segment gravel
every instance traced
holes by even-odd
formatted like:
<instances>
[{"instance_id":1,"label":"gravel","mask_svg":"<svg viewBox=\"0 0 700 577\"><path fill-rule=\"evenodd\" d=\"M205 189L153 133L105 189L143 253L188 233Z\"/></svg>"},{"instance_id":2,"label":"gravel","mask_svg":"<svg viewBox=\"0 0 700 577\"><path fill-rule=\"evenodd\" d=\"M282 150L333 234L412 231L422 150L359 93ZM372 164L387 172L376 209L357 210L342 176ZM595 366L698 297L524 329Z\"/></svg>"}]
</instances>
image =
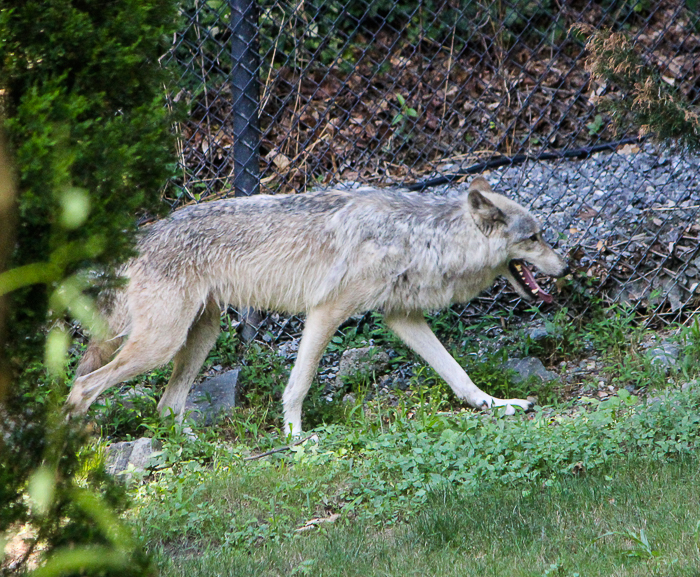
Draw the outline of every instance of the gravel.
<instances>
[{"instance_id":1,"label":"gravel","mask_svg":"<svg viewBox=\"0 0 700 577\"><path fill-rule=\"evenodd\" d=\"M597 292L608 300L654 307L676 319L679 311L700 305L700 266L698 210L700 206L700 157L678 151L659 151L649 143L641 148L627 145L615 153L599 153L583 161L528 162L523 165L493 170L485 175L494 188L530 208L543 221L546 239L569 256L576 270L590 279ZM444 194L463 192L468 188L468 181L434 190Z\"/></svg>"}]
</instances>

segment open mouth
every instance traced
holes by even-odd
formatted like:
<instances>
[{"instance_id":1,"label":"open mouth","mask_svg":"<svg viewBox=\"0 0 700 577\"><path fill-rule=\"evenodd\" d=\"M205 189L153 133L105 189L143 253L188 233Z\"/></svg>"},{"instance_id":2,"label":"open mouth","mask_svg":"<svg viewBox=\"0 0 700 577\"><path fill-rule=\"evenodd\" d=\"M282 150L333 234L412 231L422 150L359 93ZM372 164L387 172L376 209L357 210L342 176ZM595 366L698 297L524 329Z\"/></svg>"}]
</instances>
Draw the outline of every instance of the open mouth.
<instances>
[{"instance_id":1,"label":"open mouth","mask_svg":"<svg viewBox=\"0 0 700 577\"><path fill-rule=\"evenodd\" d=\"M532 273L524 263L524 261L514 259L509 262L508 267L512 275L523 289L533 297L546 303L550 303L553 301L553 297L539 287Z\"/></svg>"}]
</instances>

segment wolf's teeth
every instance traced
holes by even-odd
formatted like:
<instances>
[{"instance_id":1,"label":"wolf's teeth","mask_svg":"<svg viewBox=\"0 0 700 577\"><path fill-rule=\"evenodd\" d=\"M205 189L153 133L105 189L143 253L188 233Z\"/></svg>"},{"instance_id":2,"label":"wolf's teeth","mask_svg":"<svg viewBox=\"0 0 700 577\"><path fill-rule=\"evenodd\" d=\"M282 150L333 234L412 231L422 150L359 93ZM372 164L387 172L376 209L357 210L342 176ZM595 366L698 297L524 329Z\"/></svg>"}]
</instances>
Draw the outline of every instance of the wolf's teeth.
<instances>
[{"instance_id":1,"label":"wolf's teeth","mask_svg":"<svg viewBox=\"0 0 700 577\"><path fill-rule=\"evenodd\" d=\"M537 294L539 292L539 288L533 288L532 290L533 294Z\"/></svg>"},{"instance_id":2,"label":"wolf's teeth","mask_svg":"<svg viewBox=\"0 0 700 577\"><path fill-rule=\"evenodd\" d=\"M515 267L518 272L521 272L522 270L522 269L521 265L517 264L514 264Z\"/></svg>"}]
</instances>

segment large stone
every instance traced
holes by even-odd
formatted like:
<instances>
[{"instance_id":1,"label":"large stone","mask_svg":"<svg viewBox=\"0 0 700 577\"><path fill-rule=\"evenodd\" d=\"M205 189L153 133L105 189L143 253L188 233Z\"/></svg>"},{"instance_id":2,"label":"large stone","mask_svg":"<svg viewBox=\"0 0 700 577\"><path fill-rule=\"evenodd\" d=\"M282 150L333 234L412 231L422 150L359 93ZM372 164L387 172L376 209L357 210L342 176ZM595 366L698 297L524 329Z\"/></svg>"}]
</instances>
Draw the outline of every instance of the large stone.
<instances>
[{"instance_id":1,"label":"large stone","mask_svg":"<svg viewBox=\"0 0 700 577\"><path fill-rule=\"evenodd\" d=\"M117 475L128 468L129 459L133 449L134 441L129 442L120 442L109 445L106 450L105 463L105 468L110 475Z\"/></svg>"},{"instance_id":2,"label":"large stone","mask_svg":"<svg viewBox=\"0 0 700 577\"><path fill-rule=\"evenodd\" d=\"M548 330L543 326L541 327L535 327L530 331L529 336L532 341L539 341L547 338L551 336Z\"/></svg>"},{"instance_id":3,"label":"large stone","mask_svg":"<svg viewBox=\"0 0 700 577\"><path fill-rule=\"evenodd\" d=\"M159 452L160 448L159 444L156 440L149 438L141 438L134 441L129 441L114 443L107 447L105 463L107 472L111 475L116 476L120 476L127 480L131 478L130 465L133 466L133 471L143 472L153 465L153 460Z\"/></svg>"},{"instance_id":4,"label":"large stone","mask_svg":"<svg viewBox=\"0 0 700 577\"><path fill-rule=\"evenodd\" d=\"M185 411L194 422L211 425L217 417L234 407L236 403L237 384L240 368L235 368L204 381L193 388L188 395L185 407Z\"/></svg>"},{"instance_id":5,"label":"large stone","mask_svg":"<svg viewBox=\"0 0 700 577\"><path fill-rule=\"evenodd\" d=\"M373 346L345 350L340 360L336 380L337 385L340 386L344 384L345 379L356 376L368 376L374 374L380 374L386 372L389 366L390 359L387 353Z\"/></svg>"},{"instance_id":6,"label":"large stone","mask_svg":"<svg viewBox=\"0 0 700 577\"><path fill-rule=\"evenodd\" d=\"M254 340L258 333L265 319L264 313L251 308L247 307L242 309L239 314L240 321L242 325L240 329L240 335L244 342L248 343Z\"/></svg>"},{"instance_id":7,"label":"large stone","mask_svg":"<svg viewBox=\"0 0 700 577\"><path fill-rule=\"evenodd\" d=\"M559 378L558 375L545 369L541 361L535 357L529 357L522 359L510 359L504 364L505 368L515 371L514 381L519 382L524 382L533 377L537 377L543 382L548 382Z\"/></svg>"},{"instance_id":8,"label":"large stone","mask_svg":"<svg viewBox=\"0 0 700 577\"><path fill-rule=\"evenodd\" d=\"M135 470L147 470L152 464L153 458L160 449L158 441L151 438L141 438L134 441L134 442L128 463L134 466Z\"/></svg>"},{"instance_id":9,"label":"large stone","mask_svg":"<svg viewBox=\"0 0 700 577\"><path fill-rule=\"evenodd\" d=\"M665 368L669 368L677 364L680 353L680 346L674 342L664 341L657 346L649 350L647 354L652 364Z\"/></svg>"}]
</instances>

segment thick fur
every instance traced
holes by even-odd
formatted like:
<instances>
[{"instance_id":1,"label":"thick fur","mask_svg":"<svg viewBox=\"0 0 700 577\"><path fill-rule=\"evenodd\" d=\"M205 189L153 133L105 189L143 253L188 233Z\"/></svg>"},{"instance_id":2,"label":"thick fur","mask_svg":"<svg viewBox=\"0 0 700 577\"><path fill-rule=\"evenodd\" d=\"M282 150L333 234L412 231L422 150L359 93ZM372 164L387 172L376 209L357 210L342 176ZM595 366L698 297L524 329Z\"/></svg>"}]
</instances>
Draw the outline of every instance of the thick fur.
<instances>
[{"instance_id":1,"label":"thick fur","mask_svg":"<svg viewBox=\"0 0 700 577\"><path fill-rule=\"evenodd\" d=\"M158 408L182 418L187 392L218 335L221 306L229 304L290 313L308 313L297 359L283 397L287 432L301 433L301 405L316 372L323 351L340 324L352 314L372 309L382 310L391 329L437 370L459 397L475 408L499 406L530 408L529 401L495 399L479 389L442 346L426 324L422 312L471 299L503 274L524 298L532 298L512 277L507 266L511 259L526 259L546 274L557 277L567 272L566 262L541 239L539 223L523 207L501 195L493 193L484 178L475 178L467 194L444 196L367 188L222 200L185 208L152 225L138 243L139 255L124 269L129 284L112 298L108 321L113 337L90 345L68 400L71 413L83 413L105 389L175 359L173 373ZM102 367L126 335L126 342L113 360Z\"/></svg>"}]
</instances>

